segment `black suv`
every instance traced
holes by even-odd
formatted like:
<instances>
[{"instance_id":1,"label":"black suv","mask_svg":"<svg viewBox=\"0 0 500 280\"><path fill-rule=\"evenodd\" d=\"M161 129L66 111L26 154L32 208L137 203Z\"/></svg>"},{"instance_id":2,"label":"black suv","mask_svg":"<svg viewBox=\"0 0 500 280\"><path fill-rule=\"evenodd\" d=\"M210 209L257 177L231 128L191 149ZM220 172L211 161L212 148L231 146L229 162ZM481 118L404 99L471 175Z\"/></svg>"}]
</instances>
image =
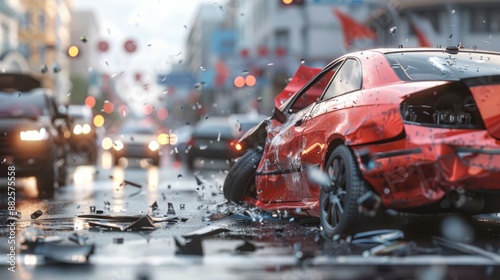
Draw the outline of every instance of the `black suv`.
<instances>
[{"instance_id":1,"label":"black suv","mask_svg":"<svg viewBox=\"0 0 500 280\"><path fill-rule=\"evenodd\" d=\"M69 121L68 116L59 112L53 95L49 90L40 87L40 82L31 76L22 74L0 74L0 176L6 176L8 167L14 165L16 176L23 177L35 176L39 195L40 198L52 198L56 186L65 184L67 175L66 164L69 149L64 135L69 133L68 127Z\"/></svg>"}]
</instances>

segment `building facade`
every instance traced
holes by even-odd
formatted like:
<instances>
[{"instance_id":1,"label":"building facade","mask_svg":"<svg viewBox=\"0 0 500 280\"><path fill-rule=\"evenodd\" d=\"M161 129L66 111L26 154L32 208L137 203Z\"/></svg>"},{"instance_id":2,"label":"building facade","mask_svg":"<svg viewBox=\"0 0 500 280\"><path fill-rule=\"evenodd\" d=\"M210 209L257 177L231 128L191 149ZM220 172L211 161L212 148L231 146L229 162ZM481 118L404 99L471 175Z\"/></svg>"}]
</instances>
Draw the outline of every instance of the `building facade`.
<instances>
[{"instance_id":1,"label":"building facade","mask_svg":"<svg viewBox=\"0 0 500 280\"><path fill-rule=\"evenodd\" d=\"M72 4L72 0L23 0L20 2L24 9L24 13L21 15L19 33L19 49L27 59L32 73L34 73L41 78L43 86L53 90L57 100L60 102L67 102L70 88L69 71L69 60L66 54L66 48L68 47L70 38L70 25Z\"/></svg>"},{"instance_id":2,"label":"building facade","mask_svg":"<svg viewBox=\"0 0 500 280\"><path fill-rule=\"evenodd\" d=\"M0 68L1 72L14 72L29 73L30 69L27 60L17 51L18 45L18 32L20 15L23 13L23 9L19 2L11 0L0 0Z\"/></svg>"}]
</instances>

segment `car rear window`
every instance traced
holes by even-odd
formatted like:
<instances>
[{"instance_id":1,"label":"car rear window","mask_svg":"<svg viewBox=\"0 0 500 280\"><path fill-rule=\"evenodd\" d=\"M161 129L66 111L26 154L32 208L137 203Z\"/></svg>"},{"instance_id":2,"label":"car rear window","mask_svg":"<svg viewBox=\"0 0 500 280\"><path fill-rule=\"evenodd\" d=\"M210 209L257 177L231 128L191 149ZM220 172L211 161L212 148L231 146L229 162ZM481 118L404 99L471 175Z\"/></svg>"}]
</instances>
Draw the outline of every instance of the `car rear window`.
<instances>
[{"instance_id":1,"label":"car rear window","mask_svg":"<svg viewBox=\"0 0 500 280\"><path fill-rule=\"evenodd\" d=\"M470 52L464 51L457 54L451 54L443 52L428 52L404 52L390 53L386 55L392 67L398 76L404 81L453 80L458 80L464 78L495 75L500 75L500 56L495 54L488 53Z\"/></svg>"}]
</instances>

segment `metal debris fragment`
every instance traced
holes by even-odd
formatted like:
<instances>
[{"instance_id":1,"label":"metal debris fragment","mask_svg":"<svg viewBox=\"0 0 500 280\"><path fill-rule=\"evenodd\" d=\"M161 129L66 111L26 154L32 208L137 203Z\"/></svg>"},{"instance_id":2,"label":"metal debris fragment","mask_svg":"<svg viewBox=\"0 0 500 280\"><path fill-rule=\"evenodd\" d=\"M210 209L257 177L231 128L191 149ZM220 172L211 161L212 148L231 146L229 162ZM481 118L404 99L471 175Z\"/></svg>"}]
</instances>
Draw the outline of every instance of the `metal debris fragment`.
<instances>
[{"instance_id":1,"label":"metal debris fragment","mask_svg":"<svg viewBox=\"0 0 500 280\"><path fill-rule=\"evenodd\" d=\"M43 213L41 210L37 210L31 214L31 219L36 219L44 214Z\"/></svg>"},{"instance_id":2,"label":"metal debris fragment","mask_svg":"<svg viewBox=\"0 0 500 280\"><path fill-rule=\"evenodd\" d=\"M188 239L187 239L183 242L182 242L176 237L174 237L175 242L177 249L176 254L181 255L190 255L203 256L203 251L202 242L200 237L195 237Z\"/></svg>"}]
</instances>

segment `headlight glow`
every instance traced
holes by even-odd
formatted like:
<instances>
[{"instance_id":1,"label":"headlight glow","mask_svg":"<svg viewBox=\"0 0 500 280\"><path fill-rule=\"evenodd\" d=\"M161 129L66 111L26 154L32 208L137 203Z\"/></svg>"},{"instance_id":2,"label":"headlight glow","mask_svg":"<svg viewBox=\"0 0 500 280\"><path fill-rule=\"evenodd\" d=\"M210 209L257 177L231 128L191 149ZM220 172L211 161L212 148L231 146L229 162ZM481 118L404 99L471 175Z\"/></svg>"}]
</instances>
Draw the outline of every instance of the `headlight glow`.
<instances>
[{"instance_id":1,"label":"headlight glow","mask_svg":"<svg viewBox=\"0 0 500 280\"><path fill-rule=\"evenodd\" d=\"M75 125L73 129L73 133L76 135L78 135L82 133L82 126L80 124L76 124L78 125Z\"/></svg>"},{"instance_id":2,"label":"headlight glow","mask_svg":"<svg viewBox=\"0 0 500 280\"><path fill-rule=\"evenodd\" d=\"M113 148L117 151L119 151L123 149L124 147L124 145L122 141L118 140L117 139L114 143L113 141Z\"/></svg>"},{"instance_id":3,"label":"headlight glow","mask_svg":"<svg viewBox=\"0 0 500 280\"><path fill-rule=\"evenodd\" d=\"M91 132L91 128L89 124L84 124L82 127L82 133L85 134L89 134Z\"/></svg>"},{"instance_id":4,"label":"headlight glow","mask_svg":"<svg viewBox=\"0 0 500 280\"><path fill-rule=\"evenodd\" d=\"M21 140L26 141L39 141L48 139L49 135L44 127L39 130L32 130L22 131L20 132L20 136Z\"/></svg>"},{"instance_id":5,"label":"headlight glow","mask_svg":"<svg viewBox=\"0 0 500 280\"><path fill-rule=\"evenodd\" d=\"M113 146L113 140L112 142L111 138L107 137L102 140L102 145L103 149L108 150L112 148Z\"/></svg>"},{"instance_id":6,"label":"headlight glow","mask_svg":"<svg viewBox=\"0 0 500 280\"><path fill-rule=\"evenodd\" d=\"M158 150L160 145L159 144L159 143L153 140L153 141L150 142L148 146L148 147L151 151L155 151Z\"/></svg>"}]
</instances>

